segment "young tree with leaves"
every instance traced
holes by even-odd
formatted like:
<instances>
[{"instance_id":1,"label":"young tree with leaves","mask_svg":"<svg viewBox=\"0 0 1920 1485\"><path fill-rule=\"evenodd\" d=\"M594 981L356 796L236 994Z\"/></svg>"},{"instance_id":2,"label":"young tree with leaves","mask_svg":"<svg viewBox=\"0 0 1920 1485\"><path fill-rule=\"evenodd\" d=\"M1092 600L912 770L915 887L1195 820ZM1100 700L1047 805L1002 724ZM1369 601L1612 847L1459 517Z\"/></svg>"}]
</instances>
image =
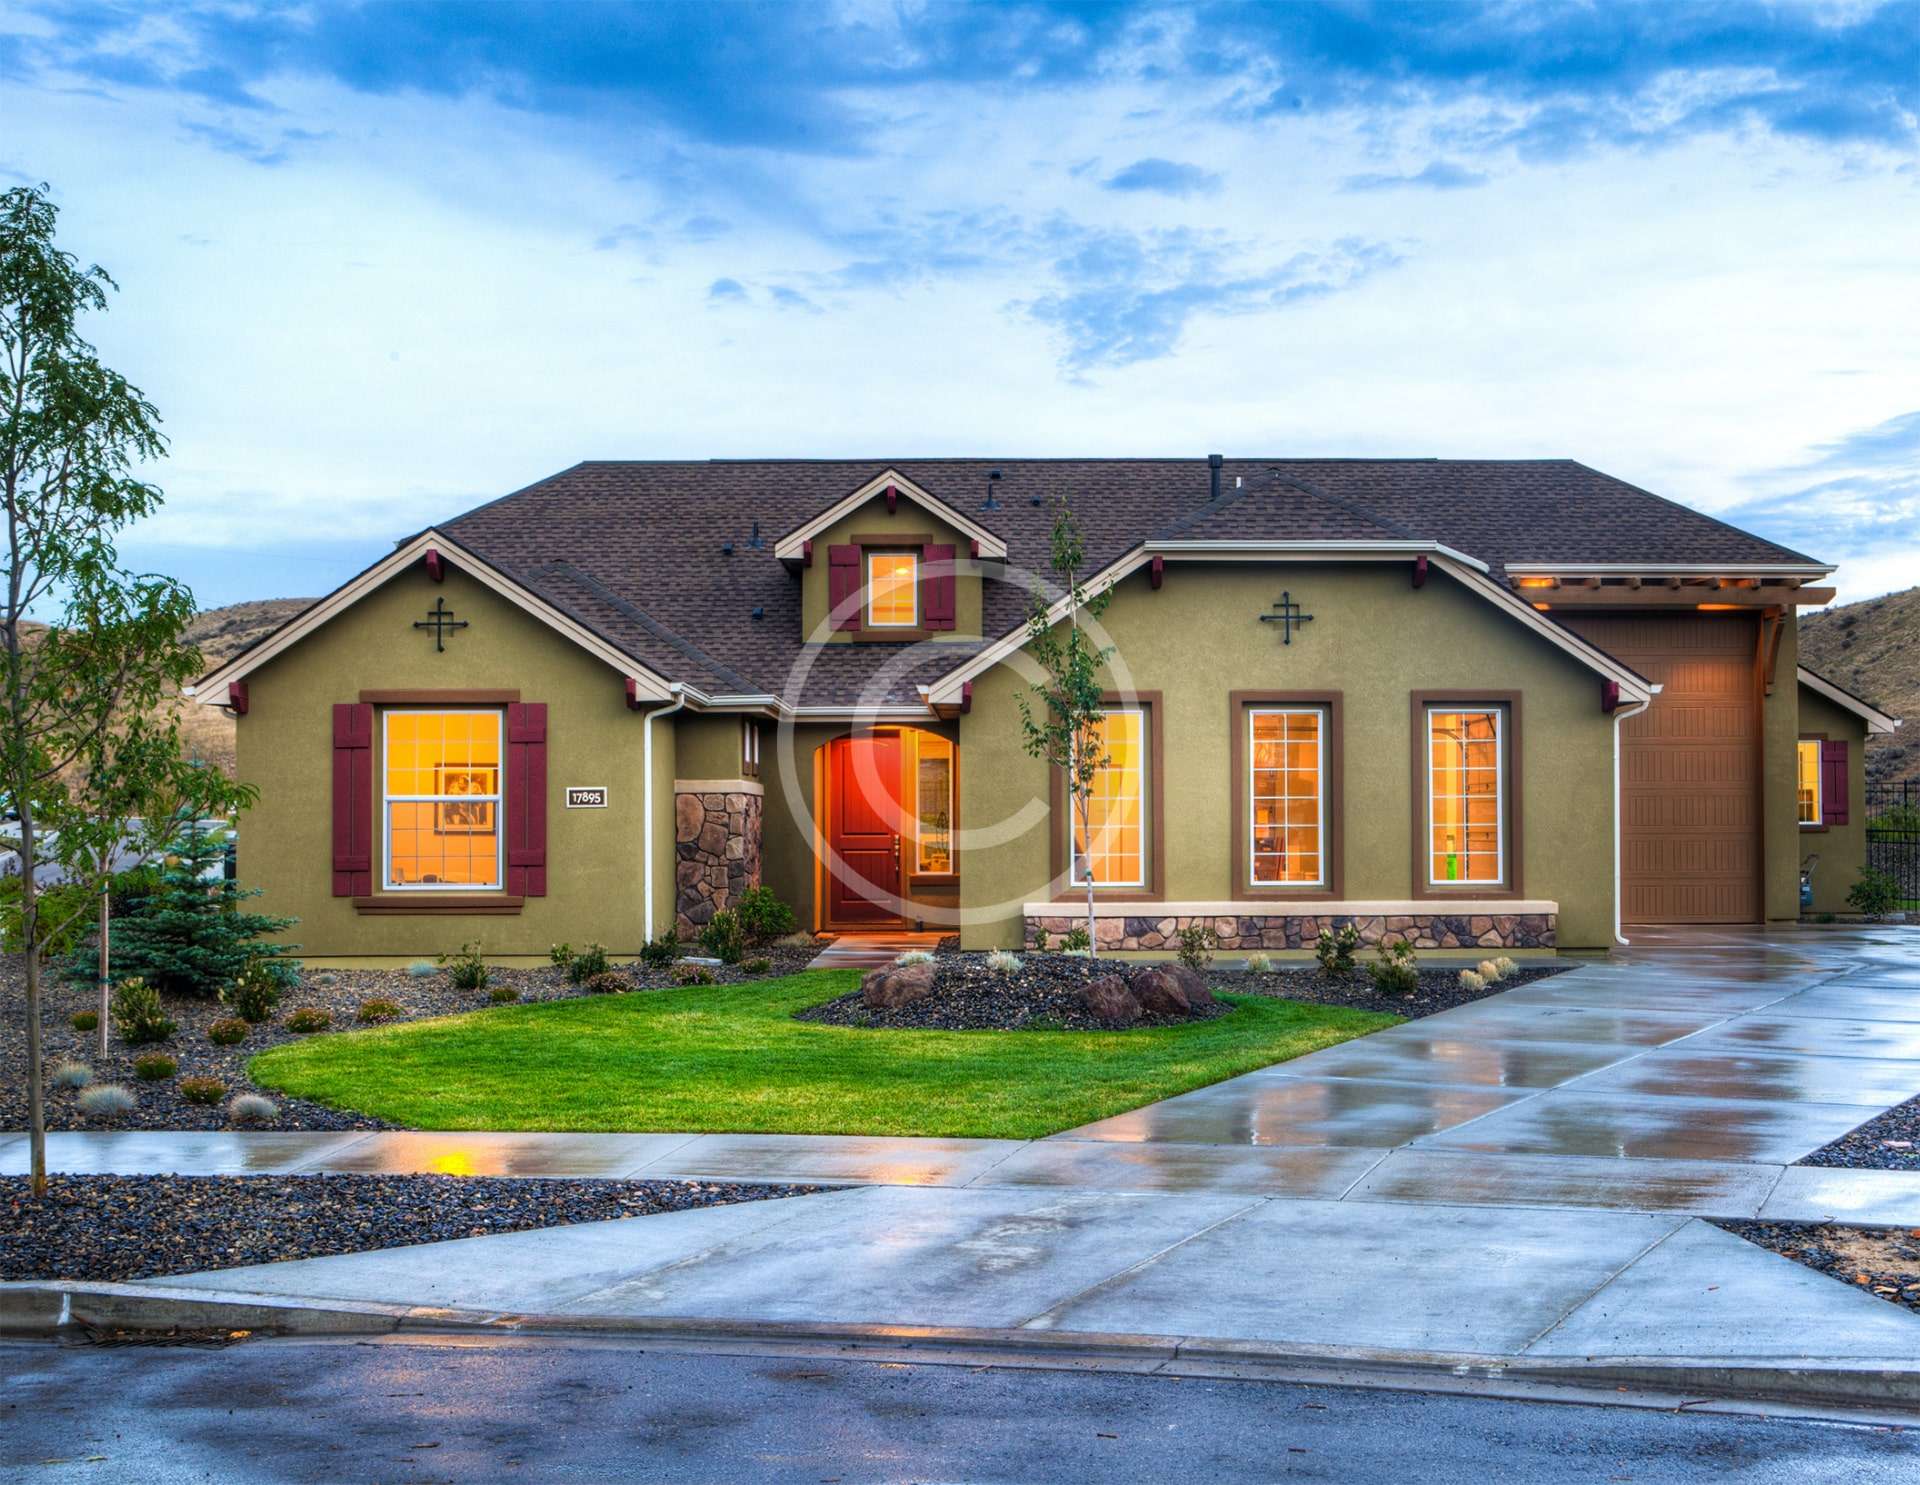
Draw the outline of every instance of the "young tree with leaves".
<instances>
[{"instance_id":1,"label":"young tree with leaves","mask_svg":"<svg viewBox=\"0 0 1920 1485\"><path fill-rule=\"evenodd\" d=\"M114 547L114 533L158 508L162 494L136 471L165 452L157 412L133 385L101 363L78 329L83 313L105 309L113 281L98 265L86 267L55 245L56 210L42 185L0 192L0 493L6 523L6 586L0 597L0 788L19 816L10 832L21 870L32 1184L36 1195L46 1190L41 1015L45 949L56 925L40 923L37 871L49 863L91 879L114 855L104 838L122 830L122 818L178 767L177 723L153 715L198 670L199 656L182 637L194 610L190 592L169 578L124 570Z\"/></svg>"},{"instance_id":2,"label":"young tree with leaves","mask_svg":"<svg viewBox=\"0 0 1920 1485\"><path fill-rule=\"evenodd\" d=\"M1102 671L1113 647L1096 645L1083 624L1088 619L1097 621L1111 599L1110 589L1089 596L1081 574L1086 562L1084 532L1063 498L1052 530L1050 565L1057 579L1057 591L1036 580L1030 594L1027 650L1045 675L1019 697L1025 751L1061 771L1070 809L1070 859L1085 883L1088 953L1098 955L1095 916L1095 875L1090 855L1092 786L1107 757L1101 725L1104 718Z\"/></svg>"}]
</instances>

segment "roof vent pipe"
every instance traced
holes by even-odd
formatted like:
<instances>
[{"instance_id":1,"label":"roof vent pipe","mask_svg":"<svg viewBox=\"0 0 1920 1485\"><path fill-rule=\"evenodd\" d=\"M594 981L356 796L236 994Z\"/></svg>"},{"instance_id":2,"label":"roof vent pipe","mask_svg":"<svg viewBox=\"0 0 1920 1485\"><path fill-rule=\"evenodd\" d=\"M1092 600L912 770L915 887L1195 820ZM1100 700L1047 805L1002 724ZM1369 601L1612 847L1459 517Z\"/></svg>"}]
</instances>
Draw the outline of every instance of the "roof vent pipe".
<instances>
[{"instance_id":1,"label":"roof vent pipe","mask_svg":"<svg viewBox=\"0 0 1920 1485\"><path fill-rule=\"evenodd\" d=\"M1223 454L1212 453L1207 456L1210 482L1210 500L1218 500L1221 492L1221 474L1223 463Z\"/></svg>"}]
</instances>

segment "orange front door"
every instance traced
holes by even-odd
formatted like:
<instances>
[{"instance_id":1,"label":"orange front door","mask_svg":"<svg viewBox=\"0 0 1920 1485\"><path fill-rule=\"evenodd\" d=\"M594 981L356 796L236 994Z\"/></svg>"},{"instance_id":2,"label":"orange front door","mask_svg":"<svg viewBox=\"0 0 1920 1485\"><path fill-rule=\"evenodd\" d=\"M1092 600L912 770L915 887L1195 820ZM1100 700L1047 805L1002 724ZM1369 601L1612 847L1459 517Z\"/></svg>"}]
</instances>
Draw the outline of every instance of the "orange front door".
<instances>
[{"instance_id":1,"label":"orange front door","mask_svg":"<svg viewBox=\"0 0 1920 1485\"><path fill-rule=\"evenodd\" d=\"M829 926L880 924L894 925L901 922L899 899L901 882L900 793L903 760L901 738L894 734L836 739L829 747L829 843L838 868L829 862Z\"/></svg>"}]
</instances>

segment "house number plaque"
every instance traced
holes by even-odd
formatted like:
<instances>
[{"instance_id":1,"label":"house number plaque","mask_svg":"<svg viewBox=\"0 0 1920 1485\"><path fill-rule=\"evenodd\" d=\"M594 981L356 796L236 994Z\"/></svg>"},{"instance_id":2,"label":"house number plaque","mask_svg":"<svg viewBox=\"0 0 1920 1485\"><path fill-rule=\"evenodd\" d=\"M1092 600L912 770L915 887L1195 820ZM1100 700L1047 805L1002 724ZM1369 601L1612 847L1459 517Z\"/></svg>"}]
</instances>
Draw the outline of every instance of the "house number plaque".
<instances>
[{"instance_id":1,"label":"house number plaque","mask_svg":"<svg viewBox=\"0 0 1920 1485\"><path fill-rule=\"evenodd\" d=\"M608 804L608 790L606 786L569 786L566 790L565 802L567 808L606 808Z\"/></svg>"}]
</instances>

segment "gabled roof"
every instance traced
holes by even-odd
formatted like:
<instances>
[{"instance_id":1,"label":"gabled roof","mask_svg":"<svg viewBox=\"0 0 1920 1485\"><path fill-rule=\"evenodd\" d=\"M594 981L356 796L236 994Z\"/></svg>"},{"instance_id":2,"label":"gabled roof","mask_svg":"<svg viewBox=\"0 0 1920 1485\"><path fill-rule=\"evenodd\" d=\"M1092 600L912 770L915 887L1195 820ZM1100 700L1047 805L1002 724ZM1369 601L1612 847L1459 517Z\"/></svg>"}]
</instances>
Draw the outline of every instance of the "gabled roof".
<instances>
[{"instance_id":1,"label":"gabled roof","mask_svg":"<svg viewBox=\"0 0 1920 1485\"><path fill-rule=\"evenodd\" d=\"M1226 459L1215 484L1206 458L1170 459L977 459L741 460L583 463L442 523L433 534L523 594L609 648L630 671L688 687L703 696L843 711L863 701L911 710L937 680L1026 622L1026 573L1046 572L1057 501L1069 498L1086 534L1088 571L1103 571L1144 547L1179 556L1316 551L1358 558L1428 553L1511 597L1507 567L1515 563L1694 563L1730 575L1816 565L1812 559L1569 460ZM1006 579L983 584L983 640L930 643L904 667L892 646L807 646L801 633L800 586L781 556L889 485L1007 562ZM315 608L326 608L361 583L365 575Z\"/></svg>"},{"instance_id":2,"label":"gabled roof","mask_svg":"<svg viewBox=\"0 0 1920 1485\"><path fill-rule=\"evenodd\" d=\"M1802 665L1797 667L1797 681L1842 708L1860 717L1865 721L1869 734L1888 735L1900 728L1903 723L1825 677Z\"/></svg>"}]
</instances>

